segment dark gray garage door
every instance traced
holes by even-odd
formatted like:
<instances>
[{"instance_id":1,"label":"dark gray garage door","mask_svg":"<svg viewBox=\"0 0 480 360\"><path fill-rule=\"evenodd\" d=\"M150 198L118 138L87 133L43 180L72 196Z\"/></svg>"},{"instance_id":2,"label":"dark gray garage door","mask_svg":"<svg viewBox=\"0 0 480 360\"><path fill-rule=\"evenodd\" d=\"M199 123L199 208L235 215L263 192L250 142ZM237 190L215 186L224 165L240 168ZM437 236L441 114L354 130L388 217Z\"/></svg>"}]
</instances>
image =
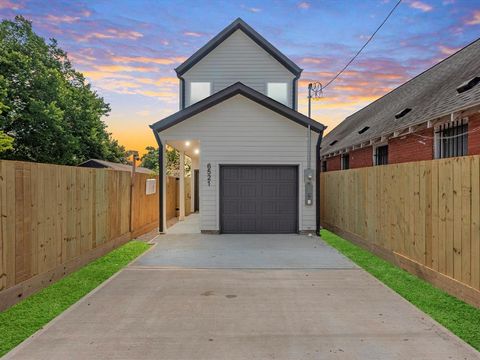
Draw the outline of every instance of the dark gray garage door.
<instances>
[{"instance_id":1,"label":"dark gray garage door","mask_svg":"<svg viewBox=\"0 0 480 360\"><path fill-rule=\"evenodd\" d=\"M220 167L220 209L221 229L222 233L294 233L298 231L298 168L294 166L229 166Z\"/></svg>"}]
</instances>

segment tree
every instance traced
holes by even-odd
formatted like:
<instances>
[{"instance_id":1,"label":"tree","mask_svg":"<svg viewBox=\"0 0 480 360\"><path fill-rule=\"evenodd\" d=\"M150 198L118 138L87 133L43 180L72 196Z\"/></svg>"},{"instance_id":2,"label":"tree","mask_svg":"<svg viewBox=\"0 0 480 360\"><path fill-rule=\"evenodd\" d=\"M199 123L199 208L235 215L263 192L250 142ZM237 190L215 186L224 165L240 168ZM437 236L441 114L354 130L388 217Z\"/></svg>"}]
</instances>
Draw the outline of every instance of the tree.
<instances>
[{"instance_id":1,"label":"tree","mask_svg":"<svg viewBox=\"0 0 480 360\"><path fill-rule=\"evenodd\" d=\"M178 176L179 172L180 162L180 156L179 151L167 145L165 153L166 167L166 175L171 176ZM159 172L158 163L158 149L149 145L146 149L147 151L141 158L141 166L154 170L157 174ZM188 177L191 171L191 160L186 156L185 167L185 173Z\"/></svg>"},{"instance_id":2,"label":"tree","mask_svg":"<svg viewBox=\"0 0 480 360\"><path fill-rule=\"evenodd\" d=\"M141 164L140 166L153 170L157 173L159 172L158 163L158 148L152 147L153 146L149 146L145 148L147 152L141 157Z\"/></svg>"},{"instance_id":3,"label":"tree","mask_svg":"<svg viewBox=\"0 0 480 360\"><path fill-rule=\"evenodd\" d=\"M1 158L74 165L91 158L95 158L118 162L126 162L125 149L106 131L106 125L102 120L102 116L108 116L110 108L85 80L84 76L73 68L65 52L59 48L57 43L53 38L47 44L44 39L34 33L31 23L21 16L17 16L14 21L5 20L0 23L0 131L7 137L13 139L10 147L0 153Z\"/></svg>"}]
</instances>

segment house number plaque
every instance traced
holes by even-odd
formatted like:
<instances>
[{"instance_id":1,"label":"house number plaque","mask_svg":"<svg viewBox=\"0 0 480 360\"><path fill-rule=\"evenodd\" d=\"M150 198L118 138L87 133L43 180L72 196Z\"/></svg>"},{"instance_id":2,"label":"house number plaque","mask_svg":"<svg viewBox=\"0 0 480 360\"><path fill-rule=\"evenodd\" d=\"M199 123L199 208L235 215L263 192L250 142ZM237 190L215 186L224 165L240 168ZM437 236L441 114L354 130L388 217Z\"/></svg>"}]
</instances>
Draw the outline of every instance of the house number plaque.
<instances>
[{"instance_id":1,"label":"house number plaque","mask_svg":"<svg viewBox=\"0 0 480 360\"><path fill-rule=\"evenodd\" d=\"M211 165L209 162L207 165L207 183L210 188L211 182Z\"/></svg>"}]
</instances>

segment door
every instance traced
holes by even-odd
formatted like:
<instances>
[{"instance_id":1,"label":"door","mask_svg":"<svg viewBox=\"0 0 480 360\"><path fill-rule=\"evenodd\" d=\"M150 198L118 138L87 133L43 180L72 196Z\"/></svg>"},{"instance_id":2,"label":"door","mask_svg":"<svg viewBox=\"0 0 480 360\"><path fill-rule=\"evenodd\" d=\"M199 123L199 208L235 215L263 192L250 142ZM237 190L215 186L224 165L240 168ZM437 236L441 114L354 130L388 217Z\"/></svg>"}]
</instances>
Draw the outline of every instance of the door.
<instances>
[{"instance_id":1,"label":"door","mask_svg":"<svg viewBox=\"0 0 480 360\"><path fill-rule=\"evenodd\" d=\"M194 171L194 212L199 212L199 170L197 169L195 170Z\"/></svg>"},{"instance_id":2,"label":"door","mask_svg":"<svg viewBox=\"0 0 480 360\"><path fill-rule=\"evenodd\" d=\"M226 233L298 233L298 166L260 165L222 165L220 169L220 220L221 232Z\"/></svg>"}]
</instances>

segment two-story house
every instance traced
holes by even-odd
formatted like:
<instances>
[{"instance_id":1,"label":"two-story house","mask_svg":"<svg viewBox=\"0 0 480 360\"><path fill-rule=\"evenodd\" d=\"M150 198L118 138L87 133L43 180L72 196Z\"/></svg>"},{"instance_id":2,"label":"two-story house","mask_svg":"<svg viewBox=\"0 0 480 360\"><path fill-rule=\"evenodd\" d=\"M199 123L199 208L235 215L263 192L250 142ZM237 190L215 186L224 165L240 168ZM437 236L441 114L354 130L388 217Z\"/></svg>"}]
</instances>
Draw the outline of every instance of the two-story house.
<instances>
[{"instance_id":1,"label":"two-story house","mask_svg":"<svg viewBox=\"0 0 480 360\"><path fill-rule=\"evenodd\" d=\"M180 82L180 111L157 122L151 126L160 148L160 187L161 191L160 222L160 232L166 231L165 204L166 197L164 153L167 144L179 150L182 164L186 155L192 159L195 177L191 202L199 202L200 230L205 233L293 233L316 232L319 227L318 201L319 191L319 150L324 126L297 111L297 83L302 71L299 67L241 19L237 19L175 69ZM184 203L180 200L180 221L184 215ZM180 188L180 199L184 199L182 182Z\"/></svg>"}]
</instances>

